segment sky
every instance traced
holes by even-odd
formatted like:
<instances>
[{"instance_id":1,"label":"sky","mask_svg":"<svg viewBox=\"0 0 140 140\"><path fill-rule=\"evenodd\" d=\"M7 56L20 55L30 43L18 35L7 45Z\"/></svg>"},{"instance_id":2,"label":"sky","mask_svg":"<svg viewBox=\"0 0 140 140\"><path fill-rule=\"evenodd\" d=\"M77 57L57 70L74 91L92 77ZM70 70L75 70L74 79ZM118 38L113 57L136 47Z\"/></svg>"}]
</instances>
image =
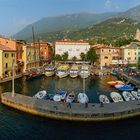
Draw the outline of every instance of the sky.
<instances>
[{"instance_id":1,"label":"sky","mask_svg":"<svg viewBox=\"0 0 140 140\"><path fill-rule=\"evenodd\" d=\"M16 33L22 29L26 26L45 17L50 17L54 16L67 14L74 13L86 12L93 13L115 12L125 11L140 4L140 0L0 0L0 19L1 17L0 24L0 35L9 36L10 36Z\"/></svg>"}]
</instances>

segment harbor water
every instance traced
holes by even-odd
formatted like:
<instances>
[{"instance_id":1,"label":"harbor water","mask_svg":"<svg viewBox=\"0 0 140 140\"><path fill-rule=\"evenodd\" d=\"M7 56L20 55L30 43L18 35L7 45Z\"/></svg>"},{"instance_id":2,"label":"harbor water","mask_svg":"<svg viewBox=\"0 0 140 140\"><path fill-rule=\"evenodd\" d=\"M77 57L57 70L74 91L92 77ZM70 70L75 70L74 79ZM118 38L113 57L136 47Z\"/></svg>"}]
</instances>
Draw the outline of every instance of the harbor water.
<instances>
[{"instance_id":1,"label":"harbor water","mask_svg":"<svg viewBox=\"0 0 140 140\"><path fill-rule=\"evenodd\" d=\"M10 140L26 139L57 140L61 139L68 140L76 140L91 139L95 140L106 139L111 139L115 140L122 139L136 139L140 138L139 134L140 124L140 118L135 118L121 121L113 122L88 123L82 122L83 123L77 122L71 122L51 120L28 114L11 108L0 104L0 139L5 140L9 139ZM77 93L81 92L83 88L83 82L81 78L72 79L68 77L67 78L59 79L56 77L52 77L48 78L44 76L44 77L30 81L25 81L25 78L22 78L15 81L15 92L23 94L28 96L32 96L41 90L47 89L56 91L59 90L73 91ZM98 103L99 102L98 98L100 94L106 94L110 99L109 92L116 90L108 85L107 84L108 81L114 80L117 78L110 76L104 76L100 77L91 77L86 80L86 92L89 97L90 102L94 102ZM11 82L7 82L0 85L0 93L4 92L11 91Z\"/></svg>"}]
</instances>

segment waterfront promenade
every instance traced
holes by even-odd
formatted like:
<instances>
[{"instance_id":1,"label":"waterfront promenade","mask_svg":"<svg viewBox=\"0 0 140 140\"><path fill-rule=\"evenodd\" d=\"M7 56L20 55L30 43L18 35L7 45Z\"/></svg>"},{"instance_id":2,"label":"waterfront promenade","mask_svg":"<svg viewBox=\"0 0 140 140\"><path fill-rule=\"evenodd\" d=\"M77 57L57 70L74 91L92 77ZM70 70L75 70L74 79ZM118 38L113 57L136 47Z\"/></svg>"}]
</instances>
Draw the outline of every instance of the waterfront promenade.
<instances>
[{"instance_id":1,"label":"waterfront promenade","mask_svg":"<svg viewBox=\"0 0 140 140\"><path fill-rule=\"evenodd\" d=\"M2 83L7 82L12 80L12 76L6 78L0 79L0 83ZM15 75L14 78L15 79L21 78L23 76L22 72L21 74Z\"/></svg>"},{"instance_id":2,"label":"waterfront promenade","mask_svg":"<svg viewBox=\"0 0 140 140\"><path fill-rule=\"evenodd\" d=\"M41 100L37 99L27 96L19 94L14 94L16 95L12 98L11 93L9 92L6 93L3 93L1 96L1 102L6 105L22 111L36 115L53 119L63 120L76 121L102 121L117 120L129 118L139 115L140 115L140 100L131 101L127 102L115 103L104 104L104 106L102 107L98 104L93 103L89 103L87 108L86 109L84 104L76 103L72 103L72 107L70 108L67 107L66 103L62 102L56 102L48 100Z\"/></svg>"}]
</instances>

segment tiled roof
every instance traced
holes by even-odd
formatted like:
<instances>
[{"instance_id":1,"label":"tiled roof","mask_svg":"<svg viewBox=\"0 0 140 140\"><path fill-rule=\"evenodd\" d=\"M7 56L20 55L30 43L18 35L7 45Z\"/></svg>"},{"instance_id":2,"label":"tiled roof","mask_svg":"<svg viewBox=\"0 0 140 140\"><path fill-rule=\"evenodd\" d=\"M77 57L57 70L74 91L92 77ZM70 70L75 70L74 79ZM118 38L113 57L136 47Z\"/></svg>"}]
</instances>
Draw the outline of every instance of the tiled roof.
<instances>
[{"instance_id":1,"label":"tiled roof","mask_svg":"<svg viewBox=\"0 0 140 140\"><path fill-rule=\"evenodd\" d=\"M6 46L0 44L0 50L7 51L16 51Z\"/></svg>"}]
</instances>

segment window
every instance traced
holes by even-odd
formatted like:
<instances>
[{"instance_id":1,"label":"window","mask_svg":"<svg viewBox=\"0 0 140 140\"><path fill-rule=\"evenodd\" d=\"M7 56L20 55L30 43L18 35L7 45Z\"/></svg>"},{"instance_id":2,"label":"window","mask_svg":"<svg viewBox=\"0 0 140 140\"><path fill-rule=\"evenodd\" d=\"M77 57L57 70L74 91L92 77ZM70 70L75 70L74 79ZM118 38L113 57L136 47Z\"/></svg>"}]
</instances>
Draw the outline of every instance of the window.
<instances>
[{"instance_id":1,"label":"window","mask_svg":"<svg viewBox=\"0 0 140 140\"><path fill-rule=\"evenodd\" d=\"M128 55L130 55L130 52L128 52Z\"/></svg>"},{"instance_id":2,"label":"window","mask_svg":"<svg viewBox=\"0 0 140 140\"><path fill-rule=\"evenodd\" d=\"M135 59L136 61L136 56Z\"/></svg>"},{"instance_id":3,"label":"window","mask_svg":"<svg viewBox=\"0 0 140 140\"><path fill-rule=\"evenodd\" d=\"M6 63L5 66L5 68L8 68L8 63Z\"/></svg>"},{"instance_id":4,"label":"window","mask_svg":"<svg viewBox=\"0 0 140 140\"><path fill-rule=\"evenodd\" d=\"M12 52L11 57L14 58L15 56L14 52L13 54Z\"/></svg>"},{"instance_id":5,"label":"window","mask_svg":"<svg viewBox=\"0 0 140 140\"><path fill-rule=\"evenodd\" d=\"M8 54L6 52L5 54L5 58L8 58Z\"/></svg>"},{"instance_id":6,"label":"window","mask_svg":"<svg viewBox=\"0 0 140 140\"><path fill-rule=\"evenodd\" d=\"M104 59L108 59L107 55L106 57L105 55Z\"/></svg>"}]
</instances>

